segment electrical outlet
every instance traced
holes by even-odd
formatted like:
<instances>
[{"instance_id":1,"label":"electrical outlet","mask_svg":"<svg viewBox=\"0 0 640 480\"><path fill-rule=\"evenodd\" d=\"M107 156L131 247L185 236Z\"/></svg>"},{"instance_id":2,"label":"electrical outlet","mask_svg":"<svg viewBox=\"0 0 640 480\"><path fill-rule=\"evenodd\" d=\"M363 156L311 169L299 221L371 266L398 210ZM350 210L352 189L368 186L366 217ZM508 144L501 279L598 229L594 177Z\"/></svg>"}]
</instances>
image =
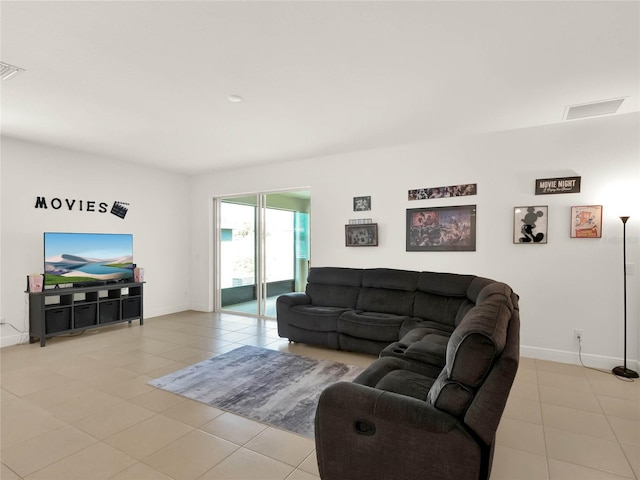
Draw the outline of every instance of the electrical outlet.
<instances>
[{"instance_id":1,"label":"electrical outlet","mask_svg":"<svg viewBox=\"0 0 640 480\"><path fill-rule=\"evenodd\" d=\"M574 338L576 341L580 341L584 339L583 335L584 333L582 329L574 329Z\"/></svg>"}]
</instances>

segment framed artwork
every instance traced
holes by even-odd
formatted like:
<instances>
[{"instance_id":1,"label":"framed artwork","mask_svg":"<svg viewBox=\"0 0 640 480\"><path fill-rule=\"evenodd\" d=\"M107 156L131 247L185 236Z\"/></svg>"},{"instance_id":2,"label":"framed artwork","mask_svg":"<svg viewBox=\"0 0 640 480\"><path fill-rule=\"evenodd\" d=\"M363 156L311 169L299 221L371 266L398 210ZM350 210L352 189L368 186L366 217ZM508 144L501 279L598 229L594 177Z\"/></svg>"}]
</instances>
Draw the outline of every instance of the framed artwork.
<instances>
[{"instance_id":1,"label":"framed artwork","mask_svg":"<svg viewBox=\"0 0 640 480\"><path fill-rule=\"evenodd\" d=\"M461 196L476 195L477 193L477 184L462 184L460 185L446 186L422 188L410 190L408 192L408 200L418 200L431 199L455 197Z\"/></svg>"},{"instance_id":2,"label":"framed artwork","mask_svg":"<svg viewBox=\"0 0 640 480\"><path fill-rule=\"evenodd\" d=\"M460 206L407 209L406 214L406 251L476 251L476 205Z\"/></svg>"},{"instance_id":3,"label":"framed artwork","mask_svg":"<svg viewBox=\"0 0 640 480\"><path fill-rule=\"evenodd\" d=\"M548 206L521 206L519 207L514 207L513 243L518 244L546 244L548 237Z\"/></svg>"},{"instance_id":4,"label":"framed artwork","mask_svg":"<svg viewBox=\"0 0 640 480\"><path fill-rule=\"evenodd\" d=\"M362 196L358 197L353 197L353 211L371 211L371 196Z\"/></svg>"},{"instance_id":5,"label":"framed artwork","mask_svg":"<svg viewBox=\"0 0 640 480\"><path fill-rule=\"evenodd\" d=\"M366 246L378 246L378 227L377 223L369 223L367 224L353 224L345 225L345 242L347 247Z\"/></svg>"},{"instance_id":6,"label":"framed artwork","mask_svg":"<svg viewBox=\"0 0 640 480\"><path fill-rule=\"evenodd\" d=\"M602 234L602 205L593 205L589 206L571 206L571 227L570 234L571 238L601 238Z\"/></svg>"}]
</instances>

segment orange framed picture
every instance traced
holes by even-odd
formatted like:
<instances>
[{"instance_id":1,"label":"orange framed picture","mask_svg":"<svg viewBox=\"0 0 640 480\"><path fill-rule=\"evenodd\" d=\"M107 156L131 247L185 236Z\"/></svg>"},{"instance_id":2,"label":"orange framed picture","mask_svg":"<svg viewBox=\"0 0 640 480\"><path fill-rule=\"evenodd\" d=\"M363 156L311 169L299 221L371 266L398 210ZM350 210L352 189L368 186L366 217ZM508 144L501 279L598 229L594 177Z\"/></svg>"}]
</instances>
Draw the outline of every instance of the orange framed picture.
<instances>
[{"instance_id":1,"label":"orange framed picture","mask_svg":"<svg viewBox=\"0 0 640 480\"><path fill-rule=\"evenodd\" d=\"M588 206L571 206L571 229L570 234L571 238L601 238L602 234L602 205L592 205Z\"/></svg>"}]
</instances>

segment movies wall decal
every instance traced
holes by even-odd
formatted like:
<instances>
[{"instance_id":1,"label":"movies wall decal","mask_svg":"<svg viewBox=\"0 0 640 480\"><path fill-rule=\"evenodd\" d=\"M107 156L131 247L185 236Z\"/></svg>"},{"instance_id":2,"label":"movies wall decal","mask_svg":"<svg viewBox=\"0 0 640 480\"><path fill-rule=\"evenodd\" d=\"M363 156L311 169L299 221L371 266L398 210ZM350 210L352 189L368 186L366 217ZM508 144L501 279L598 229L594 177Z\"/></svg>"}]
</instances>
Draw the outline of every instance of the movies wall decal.
<instances>
[{"instance_id":1,"label":"movies wall decal","mask_svg":"<svg viewBox=\"0 0 640 480\"><path fill-rule=\"evenodd\" d=\"M514 208L514 216L513 243L520 244L546 244L548 236L548 206L520 206Z\"/></svg>"},{"instance_id":2,"label":"movies wall decal","mask_svg":"<svg viewBox=\"0 0 640 480\"><path fill-rule=\"evenodd\" d=\"M447 186L423 188L410 190L408 192L408 200L418 200L431 199L455 197L463 196L476 195L477 193L477 184L460 184L462 185Z\"/></svg>"},{"instance_id":3,"label":"movies wall decal","mask_svg":"<svg viewBox=\"0 0 640 480\"><path fill-rule=\"evenodd\" d=\"M34 207L37 209L48 209L50 206L52 210L73 211L81 211L93 213L105 213L109 212L109 203L104 201L69 198L37 196ZM130 204L122 201L114 201L110 209L110 213L122 219L124 219L128 212Z\"/></svg>"},{"instance_id":4,"label":"movies wall decal","mask_svg":"<svg viewBox=\"0 0 640 480\"><path fill-rule=\"evenodd\" d=\"M406 209L406 251L476 251L476 205L465 205L461 206Z\"/></svg>"}]
</instances>

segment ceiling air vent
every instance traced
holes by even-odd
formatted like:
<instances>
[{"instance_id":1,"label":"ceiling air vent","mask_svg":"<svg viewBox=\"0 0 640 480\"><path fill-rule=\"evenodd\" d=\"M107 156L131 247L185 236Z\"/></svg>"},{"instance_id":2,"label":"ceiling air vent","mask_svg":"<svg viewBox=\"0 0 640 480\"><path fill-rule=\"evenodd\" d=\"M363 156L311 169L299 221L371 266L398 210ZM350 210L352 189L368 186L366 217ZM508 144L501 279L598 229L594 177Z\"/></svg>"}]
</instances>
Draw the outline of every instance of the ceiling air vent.
<instances>
[{"instance_id":1,"label":"ceiling air vent","mask_svg":"<svg viewBox=\"0 0 640 480\"><path fill-rule=\"evenodd\" d=\"M0 77L2 81L7 80L16 74L23 71L25 70L2 62L0 62Z\"/></svg>"},{"instance_id":2,"label":"ceiling air vent","mask_svg":"<svg viewBox=\"0 0 640 480\"><path fill-rule=\"evenodd\" d=\"M571 120L616 113L620 106L624 100L624 98L619 98L615 99L607 100L570 106L566 107L564 116L564 120Z\"/></svg>"}]
</instances>

